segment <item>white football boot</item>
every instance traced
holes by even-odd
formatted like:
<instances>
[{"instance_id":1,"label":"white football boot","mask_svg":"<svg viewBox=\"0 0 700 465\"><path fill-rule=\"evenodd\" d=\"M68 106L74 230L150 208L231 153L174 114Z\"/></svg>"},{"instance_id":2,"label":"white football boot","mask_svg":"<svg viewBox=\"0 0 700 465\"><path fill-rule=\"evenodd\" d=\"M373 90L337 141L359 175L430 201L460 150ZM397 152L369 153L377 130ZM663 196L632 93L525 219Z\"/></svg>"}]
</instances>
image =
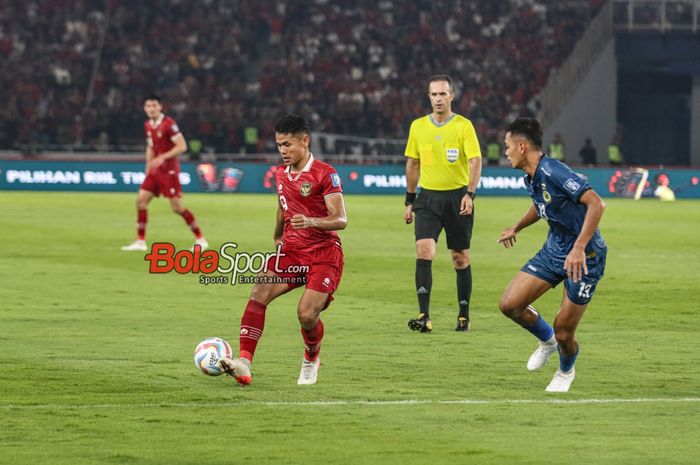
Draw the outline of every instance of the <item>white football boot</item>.
<instances>
[{"instance_id":1,"label":"white football boot","mask_svg":"<svg viewBox=\"0 0 700 465\"><path fill-rule=\"evenodd\" d=\"M218 362L226 374L232 377L241 385L249 385L252 381L251 368L252 364L247 358L239 358L233 359L223 358Z\"/></svg>"},{"instance_id":2,"label":"white football boot","mask_svg":"<svg viewBox=\"0 0 700 465\"><path fill-rule=\"evenodd\" d=\"M145 240L137 240L132 243L126 246L121 247L122 252L123 251L147 251L147 245Z\"/></svg>"},{"instance_id":3,"label":"white football boot","mask_svg":"<svg viewBox=\"0 0 700 465\"><path fill-rule=\"evenodd\" d=\"M297 383L299 385L309 385L317 383L318 370L320 365L320 359L318 356L315 361L307 361L306 358L303 359L300 374Z\"/></svg>"},{"instance_id":4,"label":"white football boot","mask_svg":"<svg viewBox=\"0 0 700 465\"><path fill-rule=\"evenodd\" d=\"M545 365L552 353L556 352L558 346L555 338L553 337L547 341L540 341L537 348L530 357L527 363L527 369L530 371L536 371L540 369Z\"/></svg>"},{"instance_id":5,"label":"white football boot","mask_svg":"<svg viewBox=\"0 0 700 465\"><path fill-rule=\"evenodd\" d=\"M557 370L554 375L551 381L544 391L548 392L552 392L559 393L568 392L573 381L575 377L575 369L573 368L568 372L562 372L561 370Z\"/></svg>"}]
</instances>

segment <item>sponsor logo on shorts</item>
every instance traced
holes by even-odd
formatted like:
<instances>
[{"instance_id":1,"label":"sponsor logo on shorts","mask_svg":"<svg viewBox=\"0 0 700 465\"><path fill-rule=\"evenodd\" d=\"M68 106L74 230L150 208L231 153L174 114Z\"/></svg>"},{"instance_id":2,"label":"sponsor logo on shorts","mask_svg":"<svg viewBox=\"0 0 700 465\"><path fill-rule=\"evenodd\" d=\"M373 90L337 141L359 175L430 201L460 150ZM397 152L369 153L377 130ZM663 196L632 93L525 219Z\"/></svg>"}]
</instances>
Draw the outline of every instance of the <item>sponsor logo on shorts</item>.
<instances>
[{"instance_id":1,"label":"sponsor logo on shorts","mask_svg":"<svg viewBox=\"0 0 700 465\"><path fill-rule=\"evenodd\" d=\"M530 264L528 264L527 267L529 269L533 271L533 272L537 272L539 270L536 267Z\"/></svg>"}]
</instances>

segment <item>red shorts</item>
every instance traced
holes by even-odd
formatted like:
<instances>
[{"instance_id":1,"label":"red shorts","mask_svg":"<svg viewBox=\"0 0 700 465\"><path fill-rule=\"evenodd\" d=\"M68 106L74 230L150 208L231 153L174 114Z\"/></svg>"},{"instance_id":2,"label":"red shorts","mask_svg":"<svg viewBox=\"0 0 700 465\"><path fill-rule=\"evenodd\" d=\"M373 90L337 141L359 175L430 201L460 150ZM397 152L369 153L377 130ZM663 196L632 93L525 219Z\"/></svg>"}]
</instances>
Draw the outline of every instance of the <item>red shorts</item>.
<instances>
[{"instance_id":1,"label":"red shorts","mask_svg":"<svg viewBox=\"0 0 700 465\"><path fill-rule=\"evenodd\" d=\"M301 251L293 249L288 250L282 247L280 257L272 256L267 263L267 269L287 281L287 285L292 289L305 285L309 289L328 294L328 300L324 308L328 307L333 298L334 291L338 288L342 274L344 262L342 250L338 247L329 246L307 251Z\"/></svg>"},{"instance_id":2,"label":"red shorts","mask_svg":"<svg viewBox=\"0 0 700 465\"><path fill-rule=\"evenodd\" d=\"M182 196L182 188L179 179L179 172L175 170L162 171L160 170L156 170L149 173L146 177L140 188L151 192L157 196L162 195L167 198L172 198Z\"/></svg>"}]
</instances>

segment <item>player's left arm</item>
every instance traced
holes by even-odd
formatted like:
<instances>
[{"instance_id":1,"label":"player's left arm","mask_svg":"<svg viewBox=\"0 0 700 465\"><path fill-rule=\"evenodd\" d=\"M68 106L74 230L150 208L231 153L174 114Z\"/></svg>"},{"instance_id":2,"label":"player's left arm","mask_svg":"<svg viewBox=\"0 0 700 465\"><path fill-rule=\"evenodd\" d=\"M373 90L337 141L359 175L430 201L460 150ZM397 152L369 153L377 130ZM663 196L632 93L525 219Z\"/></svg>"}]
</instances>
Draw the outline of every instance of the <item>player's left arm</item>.
<instances>
[{"instance_id":1,"label":"player's left arm","mask_svg":"<svg viewBox=\"0 0 700 465\"><path fill-rule=\"evenodd\" d=\"M187 144L184 135L180 132L171 137L171 139L175 145L174 147L163 155L162 156L163 159L167 159L176 157L187 151Z\"/></svg>"},{"instance_id":2,"label":"player's left arm","mask_svg":"<svg viewBox=\"0 0 700 465\"><path fill-rule=\"evenodd\" d=\"M478 156L469 159L468 161L470 166L470 177L467 191L470 193L475 193L478 186L482 170L482 156ZM460 208L460 215L470 215L473 210L473 198L468 194L462 197Z\"/></svg>"},{"instance_id":3,"label":"player's left arm","mask_svg":"<svg viewBox=\"0 0 700 465\"><path fill-rule=\"evenodd\" d=\"M329 215L322 217L307 217L301 214L294 215L291 219L291 225L296 229L317 228L323 230L343 230L347 225L347 218L343 195L342 193L338 192L324 196L324 201Z\"/></svg>"},{"instance_id":4,"label":"player's left arm","mask_svg":"<svg viewBox=\"0 0 700 465\"><path fill-rule=\"evenodd\" d=\"M175 145L168 151L153 160L154 168L159 167L162 163L171 158L174 158L178 156L187 151L187 144L185 139L182 133L180 131L170 138Z\"/></svg>"},{"instance_id":5,"label":"player's left arm","mask_svg":"<svg viewBox=\"0 0 700 465\"><path fill-rule=\"evenodd\" d=\"M278 209L276 214L276 218L275 227L273 235L273 239L276 246L282 243L282 239L284 230L284 217L281 205L278 205Z\"/></svg>"},{"instance_id":6,"label":"player's left arm","mask_svg":"<svg viewBox=\"0 0 700 465\"><path fill-rule=\"evenodd\" d=\"M579 202L585 205L587 209L581 230L571 250L567 256L564 265L568 278L576 282L582 280L582 274L588 274L585 253L585 248L593 236L599 224L605 208L605 204L598 194L592 189L588 189L580 197Z\"/></svg>"},{"instance_id":7,"label":"player's left arm","mask_svg":"<svg viewBox=\"0 0 700 465\"><path fill-rule=\"evenodd\" d=\"M482 164L481 149L475 129L470 120L465 120L465 124L462 125L462 149L467 158L470 169L470 174L467 191L473 195L467 194L461 199L460 208L460 215L471 215L473 211L473 198L479 183L482 169Z\"/></svg>"}]
</instances>

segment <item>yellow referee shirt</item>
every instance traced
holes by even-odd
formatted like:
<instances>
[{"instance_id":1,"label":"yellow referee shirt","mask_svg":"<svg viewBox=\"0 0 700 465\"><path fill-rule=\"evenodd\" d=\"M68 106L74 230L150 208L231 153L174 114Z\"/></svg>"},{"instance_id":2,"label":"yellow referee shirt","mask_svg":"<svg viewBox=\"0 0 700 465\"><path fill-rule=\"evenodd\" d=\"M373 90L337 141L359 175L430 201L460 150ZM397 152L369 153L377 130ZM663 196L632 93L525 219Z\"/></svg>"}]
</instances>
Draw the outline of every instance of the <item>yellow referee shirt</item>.
<instances>
[{"instance_id":1,"label":"yellow referee shirt","mask_svg":"<svg viewBox=\"0 0 700 465\"><path fill-rule=\"evenodd\" d=\"M472 123L466 118L460 115L454 114L450 119L441 125L436 124L429 115L416 119L411 125L405 155L408 157L420 160L420 186L427 189L441 191L458 189L468 185L470 173L469 159L481 156L480 146Z\"/></svg>"}]
</instances>

